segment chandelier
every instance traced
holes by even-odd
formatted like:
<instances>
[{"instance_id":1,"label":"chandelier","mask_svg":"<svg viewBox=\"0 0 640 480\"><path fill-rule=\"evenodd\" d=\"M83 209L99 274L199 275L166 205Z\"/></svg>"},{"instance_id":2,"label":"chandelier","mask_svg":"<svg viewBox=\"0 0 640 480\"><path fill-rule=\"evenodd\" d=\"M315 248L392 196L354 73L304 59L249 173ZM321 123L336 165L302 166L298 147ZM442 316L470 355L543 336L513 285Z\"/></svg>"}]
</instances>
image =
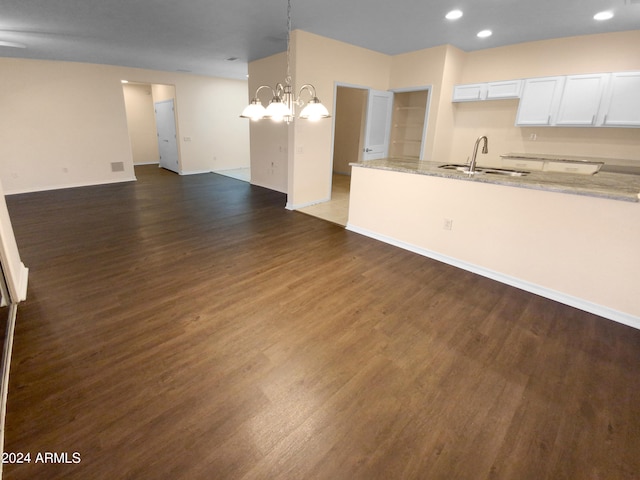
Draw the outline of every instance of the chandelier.
<instances>
[{"instance_id":1,"label":"chandelier","mask_svg":"<svg viewBox=\"0 0 640 480\"><path fill-rule=\"evenodd\" d=\"M314 121L324 118L330 117L328 110L317 97L315 87L310 84L304 84L300 88L297 99L294 95L290 70L290 47L291 25L291 0L288 0L287 17L287 72L284 83L277 83L275 88L265 85L259 85L249 105L245 108L240 116L244 118L249 118L256 121L267 117L276 122L282 122L291 123L295 117L295 108L305 105L301 98L303 92L308 92L311 97L300 113L299 118ZM258 97L259 92L264 89L270 90L272 97L269 105L265 108Z\"/></svg>"}]
</instances>

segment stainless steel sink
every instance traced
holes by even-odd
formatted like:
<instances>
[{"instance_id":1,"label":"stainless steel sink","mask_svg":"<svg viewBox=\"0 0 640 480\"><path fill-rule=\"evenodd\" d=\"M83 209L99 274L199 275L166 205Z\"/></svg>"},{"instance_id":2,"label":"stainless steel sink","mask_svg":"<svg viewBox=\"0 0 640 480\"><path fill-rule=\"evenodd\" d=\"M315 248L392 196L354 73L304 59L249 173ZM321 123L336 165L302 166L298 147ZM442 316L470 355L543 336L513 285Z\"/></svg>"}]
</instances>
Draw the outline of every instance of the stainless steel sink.
<instances>
[{"instance_id":1,"label":"stainless steel sink","mask_svg":"<svg viewBox=\"0 0 640 480\"><path fill-rule=\"evenodd\" d=\"M439 168L451 170L455 170L465 174L473 175L484 174L494 175L511 176L525 176L531 172L518 170L497 168L482 167L476 168L474 172L469 171L469 166L462 164L445 164L438 167Z\"/></svg>"}]
</instances>

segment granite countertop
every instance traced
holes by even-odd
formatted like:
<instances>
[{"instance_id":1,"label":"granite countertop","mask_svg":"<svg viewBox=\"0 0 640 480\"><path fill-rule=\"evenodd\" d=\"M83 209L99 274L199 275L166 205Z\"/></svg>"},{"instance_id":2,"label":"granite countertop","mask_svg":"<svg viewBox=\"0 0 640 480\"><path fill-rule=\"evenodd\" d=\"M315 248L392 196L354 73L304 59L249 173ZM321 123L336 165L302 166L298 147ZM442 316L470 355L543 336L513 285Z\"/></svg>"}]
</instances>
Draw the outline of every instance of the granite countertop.
<instances>
[{"instance_id":1,"label":"granite countertop","mask_svg":"<svg viewBox=\"0 0 640 480\"><path fill-rule=\"evenodd\" d=\"M400 158L386 158L382 159L351 163L351 166L441 177L468 181L501 185L580 195L597 197L630 202L640 202L640 175L635 175L605 172L601 171L593 175L533 171L524 176L507 176L487 174L469 175L459 171L437 168L448 162L431 162Z\"/></svg>"}]
</instances>

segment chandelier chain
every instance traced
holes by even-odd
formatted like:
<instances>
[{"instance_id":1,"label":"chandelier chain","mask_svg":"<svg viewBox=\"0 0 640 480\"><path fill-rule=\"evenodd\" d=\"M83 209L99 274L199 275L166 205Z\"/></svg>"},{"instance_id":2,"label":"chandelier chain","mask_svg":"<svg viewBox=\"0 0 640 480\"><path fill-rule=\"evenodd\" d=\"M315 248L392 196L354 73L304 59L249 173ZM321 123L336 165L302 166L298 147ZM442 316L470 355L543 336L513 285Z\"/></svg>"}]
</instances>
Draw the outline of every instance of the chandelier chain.
<instances>
[{"instance_id":1,"label":"chandelier chain","mask_svg":"<svg viewBox=\"0 0 640 480\"><path fill-rule=\"evenodd\" d=\"M287 15L287 35L286 39L287 43L287 59L286 57L287 65L287 72L285 82L287 84L291 84L292 82L290 68L290 56L291 58L290 49L290 40L292 24L291 15L291 0L288 0Z\"/></svg>"}]
</instances>

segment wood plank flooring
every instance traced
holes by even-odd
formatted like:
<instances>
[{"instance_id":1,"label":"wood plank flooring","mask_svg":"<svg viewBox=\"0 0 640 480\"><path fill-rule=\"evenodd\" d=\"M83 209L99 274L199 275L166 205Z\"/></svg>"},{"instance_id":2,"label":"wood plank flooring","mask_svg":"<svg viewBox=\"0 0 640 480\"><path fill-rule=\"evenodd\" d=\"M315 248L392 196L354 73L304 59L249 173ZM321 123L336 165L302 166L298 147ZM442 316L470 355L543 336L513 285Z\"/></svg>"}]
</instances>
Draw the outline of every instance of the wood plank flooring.
<instances>
[{"instance_id":1,"label":"wood plank flooring","mask_svg":"<svg viewBox=\"0 0 640 480\"><path fill-rule=\"evenodd\" d=\"M8 204L22 258L30 270L29 297L18 310L7 414L6 452L31 452L31 464L4 464L5 480L141 479L367 479L640 479L640 331L577 310L358 235L329 222L285 209L285 195L214 174L181 177L153 166L136 167L138 182L10 196ZM68 463L36 463L36 454L45 452L68 453Z\"/></svg>"}]
</instances>

